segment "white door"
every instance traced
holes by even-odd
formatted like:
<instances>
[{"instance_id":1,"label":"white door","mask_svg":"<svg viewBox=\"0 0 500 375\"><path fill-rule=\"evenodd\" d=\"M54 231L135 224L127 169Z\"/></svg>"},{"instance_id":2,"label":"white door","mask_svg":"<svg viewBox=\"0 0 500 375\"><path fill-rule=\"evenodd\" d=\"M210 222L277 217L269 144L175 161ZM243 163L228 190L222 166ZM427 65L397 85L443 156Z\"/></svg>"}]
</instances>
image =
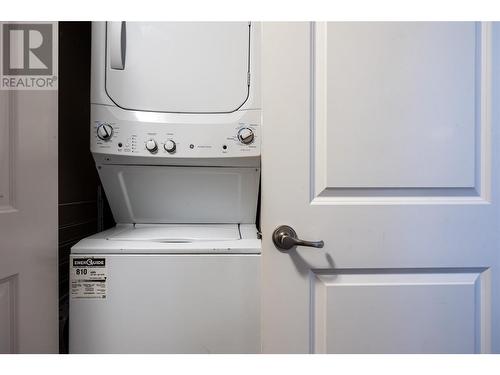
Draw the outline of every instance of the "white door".
<instances>
[{"instance_id":1,"label":"white door","mask_svg":"<svg viewBox=\"0 0 500 375\"><path fill-rule=\"evenodd\" d=\"M500 202L500 126L500 70L500 24L454 23L264 23L263 28L263 134L262 150L263 310L263 351L295 353L473 353L500 352ZM271 240L274 229L281 225L290 225L302 240L324 240L324 248L300 246L280 253Z\"/></svg>"},{"instance_id":2,"label":"white door","mask_svg":"<svg viewBox=\"0 0 500 375\"><path fill-rule=\"evenodd\" d=\"M0 91L0 353L58 353L58 344L57 223L57 188L58 184L57 165L57 91Z\"/></svg>"}]
</instances>

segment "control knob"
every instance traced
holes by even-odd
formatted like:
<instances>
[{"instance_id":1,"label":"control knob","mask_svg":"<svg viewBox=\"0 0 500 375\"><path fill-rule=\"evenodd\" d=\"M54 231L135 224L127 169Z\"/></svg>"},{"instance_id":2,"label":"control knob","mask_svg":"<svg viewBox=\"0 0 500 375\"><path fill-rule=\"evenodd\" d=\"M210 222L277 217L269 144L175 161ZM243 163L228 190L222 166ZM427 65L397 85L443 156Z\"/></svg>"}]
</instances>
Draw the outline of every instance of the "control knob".
<instances>
[{"instance_id":1,"label":"control knob","mask_svg":"<svg viewBox=\"0 0 500 375\"><path fill-rule=\"evenodd\" d=\"M146 145L146 149L151 153L156 153L158 151L158 147L156 141L152 139L151 139L147 141L145 147Z\"/></svg>"},{"instance_id":2,"label":"control knob","mask_svg":"<svg viewBox=\"0 0 500 375\"><path fill-rule=\"evenodd\" d=\"M106 123L101 123L97 128L97 134L98 138L102 140L107 141L112 137L113 133L113 127L110 125Z\"/></svg>"},{"instance_id":3,"label":"control knob","mask_svg":"<svg viewBox=\"0 0 500 375\"><path fill-rule=\"evenodd\" d=\"M248 128L241 128L238 132L238 138L240 142L246 145L247 145L251 144L254 140L254 133L252 129Z\"/></svg>"},{"instance_id":4,"label":"control knob","mask_svg":"<svg viewBox=\"0 0 500 375\"><path fill-rule=\"evenodd\" d=\"M167 140L164 145L164 149L169 153L174 153L176 150L176 145L175 141L171 140Z\"/></svg>"}]
</instances>

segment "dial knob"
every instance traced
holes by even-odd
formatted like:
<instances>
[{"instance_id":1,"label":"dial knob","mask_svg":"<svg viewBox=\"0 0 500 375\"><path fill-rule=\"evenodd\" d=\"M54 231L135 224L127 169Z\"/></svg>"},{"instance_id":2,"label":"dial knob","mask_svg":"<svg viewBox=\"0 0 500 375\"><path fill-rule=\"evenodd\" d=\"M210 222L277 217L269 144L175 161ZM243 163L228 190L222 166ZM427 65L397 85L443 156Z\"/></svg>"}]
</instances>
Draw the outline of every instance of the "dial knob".
<instances>
[{"instance_id":1,"label":"dial knob","mask_svg":"<svg viewBox=\"0 0 500 375\"><path fill-rule=\"evenodd\" d=\"M146 148L149 152L154 153L156 153L158 149L158 147L156 141L152 139L151 139L146 142Z\"/></svg>"},{"instance_id":2,"label":"dial knob","mask_svg":"<svg viewBox=\"0 0 500 375\"><path fill-rule=\"evenodd\" d=\"M164 145L164 149L169 153L174 153L176 150L176 145L175 141L171 140L167 140Z\"/></svg>"},{"instance_id":3,"label":"dial knob","mask_svg":"<svg viewBox=\"0 0 500 375\"><path fill-rule=\"evenodd\" d=\"M254 138L254 132L249 128L243 128L239 130L238 134L238 138L240 142L246 145L250 144L253 142Z\"/></svg>"},{"instance_id":4,"label":"dial knob","mask_svg":"<svg viewBox=\"0 0 500 375\"><path fill-rule=\"evenodd\" d=\"M104 124L100 124L97 128L97 134L98 138L102 140L107 141L112 137L113 133L113 127L110 125L106 123L102 123Z\"/></svg>"}]
</instances>

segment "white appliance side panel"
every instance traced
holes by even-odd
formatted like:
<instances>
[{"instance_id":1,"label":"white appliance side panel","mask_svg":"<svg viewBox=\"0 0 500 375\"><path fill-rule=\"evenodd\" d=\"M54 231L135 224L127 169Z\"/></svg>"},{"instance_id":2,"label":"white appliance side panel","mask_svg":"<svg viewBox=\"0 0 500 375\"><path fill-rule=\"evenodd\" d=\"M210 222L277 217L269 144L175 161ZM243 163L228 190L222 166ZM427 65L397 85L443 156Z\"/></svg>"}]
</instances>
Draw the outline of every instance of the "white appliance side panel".
<instances>
[{"instance_id":1,"label":"white appliance side panel","mask_svg":"<svg viewBox=\"0 0 500 375\"><path fill-rule=\"evenodd\" d=\"M260 257L252 255L232 256L219 255L199 256L147 255L143 256L125 255L106 255L105 259L106 275L105 298L70 298L69 353L260 353ZM71 265L73 258L80 256L71 256Z\"/></svg>"},{"instance_id":2,"label":"white appliance side panel","mask_svg":"<svg viewBox=\"0 0 500 375\"><path fill-rule=\"evenodd\" d=\"M260 172L259 168L190 167L178 167L134 165L110 165L104 164L98 166L98 171L111 207L115 221L119 223L255 223L256 217Z\"/></svg>"},{"instance_id":3,"label":"white appliance side panel","mask_svg":"<svg viewBox=\"0 0 500 375\"><path fill-rule=\"evenodd\" d=\"M235 111L244 104L249 94L248 74L249 70L250 27L248 22L126 22L122 28L107 22L106 91L111 99L119 106L125 109L161 112L196 113L214 113ZM114 69L112 63L113 51L120 50L123 57L123 69ZM122 29L122 38L112 35Z\"/></svg>"}]
</instances>

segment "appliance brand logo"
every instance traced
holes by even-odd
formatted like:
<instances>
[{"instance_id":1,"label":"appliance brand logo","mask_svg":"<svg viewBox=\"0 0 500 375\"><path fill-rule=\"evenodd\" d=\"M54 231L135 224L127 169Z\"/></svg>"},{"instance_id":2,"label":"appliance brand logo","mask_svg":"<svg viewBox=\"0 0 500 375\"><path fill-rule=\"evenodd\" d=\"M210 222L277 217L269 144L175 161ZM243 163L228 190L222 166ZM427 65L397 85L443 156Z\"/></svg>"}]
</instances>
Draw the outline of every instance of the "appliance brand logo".
<instances>
[{"instance_id":1,"label":"appliance brand logo","mask_svg":"<svg viewBox=\"0 0 500 375\"><path fill-rule=\"evenodd\" d=\"M73 261L73 267L105 267L105 258L74 258Z\"/></svg>"},{"instance_id":2,"label":"appliance brand logo","mask_svg":"<svg viewBox=\"0 0 500 375\"><path fill-rule=\"evenodd\" d=\"M1 66L0 89L5 90L57 90L57 23L50 22L28 23L11 23L1 22Z\"/></svg>"}]
</instances>

